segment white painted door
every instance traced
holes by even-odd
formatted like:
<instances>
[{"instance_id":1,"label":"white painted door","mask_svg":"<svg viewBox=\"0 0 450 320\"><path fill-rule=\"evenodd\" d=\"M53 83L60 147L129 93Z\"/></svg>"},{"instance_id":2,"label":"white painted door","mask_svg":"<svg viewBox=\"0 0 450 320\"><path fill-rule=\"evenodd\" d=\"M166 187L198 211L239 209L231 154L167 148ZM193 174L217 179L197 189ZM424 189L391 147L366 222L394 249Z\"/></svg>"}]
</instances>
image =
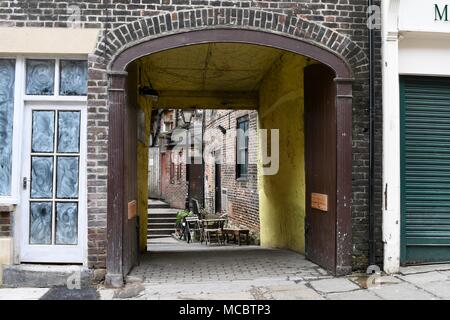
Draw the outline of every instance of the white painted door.
<instances>
[{"instance_id":1,"label":"white painted door","mask_svg":"<svg viewBox=\"0 0 450 320\"><path fill-rule=\"evenodd\" d=\"M86 234L86 197L85 174L86 170L85 157L86 126L85 109L79 106L70 105L62 106L37 105L25 107L25 118L23 150L21 217L21 241L20 252L21 262L62 263L84 263L84 246Z\"/></svg>"}]
</instances>

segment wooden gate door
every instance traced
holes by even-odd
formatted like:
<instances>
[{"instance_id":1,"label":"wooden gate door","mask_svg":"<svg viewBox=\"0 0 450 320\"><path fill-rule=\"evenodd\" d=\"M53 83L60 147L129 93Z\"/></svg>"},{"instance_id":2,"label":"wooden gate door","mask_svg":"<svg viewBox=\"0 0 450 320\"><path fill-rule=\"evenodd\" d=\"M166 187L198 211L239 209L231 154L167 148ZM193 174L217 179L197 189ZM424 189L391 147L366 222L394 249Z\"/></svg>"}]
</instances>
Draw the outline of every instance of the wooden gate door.
<instances>
[{"instance_id":1,"label":"wooden gate door","mask_svg":"<svg viewBox=\"0 0 450 320\"><path fill-rule=\"evenodd\" d=\"M192 163L187 165L188 177L189 182L188 187L188 196L189 200L196 199L202 207L203 202L204 192L203 193L204 187L204 183L203 164L198 164Z\"/></svg>"},{"instance_id":2,"label":"wooden gate door","mask_svg":"<svg viewBox=\"0 0 450 320\"><path fill-rule=\"evenodd\" d=\"M336 268L336 187L337 183L336 174L336 113L335 109L336 89L333 71L324 65L317 65L306 66L304 76L305 111L304 115L305 125L305 156L306 190L306 206L305 237L306 257L313 262L334 273Z\"/></svg>"}]
</instances>

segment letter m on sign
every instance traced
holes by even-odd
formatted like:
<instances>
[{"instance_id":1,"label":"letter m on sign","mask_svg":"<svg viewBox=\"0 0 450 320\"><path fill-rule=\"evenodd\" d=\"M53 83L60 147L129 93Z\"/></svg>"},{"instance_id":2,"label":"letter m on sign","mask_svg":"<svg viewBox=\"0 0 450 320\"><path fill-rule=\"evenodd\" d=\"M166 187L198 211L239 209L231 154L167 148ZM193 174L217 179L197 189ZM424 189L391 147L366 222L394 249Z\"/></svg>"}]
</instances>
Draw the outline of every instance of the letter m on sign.
<instances>
[{"instance_id":1,"label":"letter m on sign","mask_svg":"<svg viewBox=\"0 0 450 320\"><path fill-rule=\"evenodd\" d=\"M448 5L445 5L441 11L438 4L435 4L435 21L439 21L437 20L444 21L448 21Z\"/></svg>"}]
</instances>

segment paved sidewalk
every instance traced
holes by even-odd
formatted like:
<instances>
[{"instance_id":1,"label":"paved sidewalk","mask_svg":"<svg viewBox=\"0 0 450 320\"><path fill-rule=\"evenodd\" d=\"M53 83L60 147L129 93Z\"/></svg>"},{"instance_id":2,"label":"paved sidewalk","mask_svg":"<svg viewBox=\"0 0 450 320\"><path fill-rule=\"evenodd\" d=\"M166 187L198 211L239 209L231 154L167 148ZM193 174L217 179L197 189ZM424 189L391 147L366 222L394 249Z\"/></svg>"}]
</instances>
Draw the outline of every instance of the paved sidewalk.
<instances>
[{"instance_id":1,"label":"paved sidewalk","mask_svg":"<svg viewBox=\"0 0 450 320\"><path fill-rule=\"evenodd\" d=\"M276 299L299 300L406 300L410 299L431 300L450 299L450 264L402 268L400 273L395 275L374 277L369 279L364 275L355 275L337 278L333 277L321 268L307 260L301 255L290 251L266 249L254 246L208 246L197 244L189 244L189 251L184 244L172 239L153 244L148 254L142 257L140 266L136 267L127 278L128 284L122 289L114 289L98 288L97 295L89 293L95 299L128 299L151 300L181 299L252 300ZM49 297L48 289L23 288L17 289L0 288L0 299L37 299ZM75 297L66 293L59 298ZM58 299L56 290L52 295L52 299Z\"/></svg>"},{"instance_id":2,"label":"paved sidewalk","mask_svg":"<svg viewBox=\"0 0 450 320\"><path fill-rule=\"evenodd\" d=\"M149 246L150 252L142 258L141 264L131 272L130 279L137 282L129 285L130 290L140 292L130 299L156 300L171 299L211 299L224 300L228 299L249 300L273 299L342 300L395 300L416 299L427 300L450 299L450 264L402 268L400 274L389 276L378 276L369 278L365 275L355 275L337 278L332 276L322 268L307 260L304 256L291 251L268 249L255 246L207 246L196 243L187 245L174 239L168 239L155 242Z\"/></svg>"}]
</instances>

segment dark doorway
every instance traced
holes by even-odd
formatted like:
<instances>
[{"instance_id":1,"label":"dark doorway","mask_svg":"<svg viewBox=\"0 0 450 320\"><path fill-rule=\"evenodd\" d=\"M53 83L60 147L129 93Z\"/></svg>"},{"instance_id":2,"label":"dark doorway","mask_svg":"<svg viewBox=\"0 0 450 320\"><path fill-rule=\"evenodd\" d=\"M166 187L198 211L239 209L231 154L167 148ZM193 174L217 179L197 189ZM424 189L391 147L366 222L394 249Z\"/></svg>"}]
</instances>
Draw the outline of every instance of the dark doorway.
<instances>
[{"instance_id":1,"label":"dark doorway","mask_svg":"<svg viewBox=\"0 0 450 320\"><path fill-rule=\"evenodd\" d=\"M166 153L162 153L160 159L160 166L161 170L160 175L160 194L164 194L165 192L166 180L168 179L167 174L168 176L166 165L167 159L167 155Z\"/></svg>"},{"instance_id":2,"label":"dark doorway","mask_svg":"<svg viewBox=\"0 0 450 320\"><path fill-rule=\"evenodd\" d=\"M192 204L192 199L197 200L200 205L203 206L204 188L204 173L203 164L196 164L192 163L187 165L188 190L188 195L189 203Z\"/></svg>"},{"instance_id":3,"label":"dark doorway","mask_svg":"<svg viewBox=\"0 0 450 320\"><path fill-rule=\"evenodd\" d=\"M222 209L221 196L221 164L216 163L215 166L215 209L216 213L220 213Z\"/></svg>"},{"instance_id":4,"label":"dark doorway","mask_svg":"<svg viewBox=\"0 0 450 320\"><path fill-rule=\"evenodd\" d=\"M304 72L305 82L305 150L306 196L305 252L308 259L331 271L335 270L336 264L336 133L336 115L335 104L336 90L334 80L335 76L333 71L324 65L312 65L305 68Z\"/></svg>"}]
</instances>

